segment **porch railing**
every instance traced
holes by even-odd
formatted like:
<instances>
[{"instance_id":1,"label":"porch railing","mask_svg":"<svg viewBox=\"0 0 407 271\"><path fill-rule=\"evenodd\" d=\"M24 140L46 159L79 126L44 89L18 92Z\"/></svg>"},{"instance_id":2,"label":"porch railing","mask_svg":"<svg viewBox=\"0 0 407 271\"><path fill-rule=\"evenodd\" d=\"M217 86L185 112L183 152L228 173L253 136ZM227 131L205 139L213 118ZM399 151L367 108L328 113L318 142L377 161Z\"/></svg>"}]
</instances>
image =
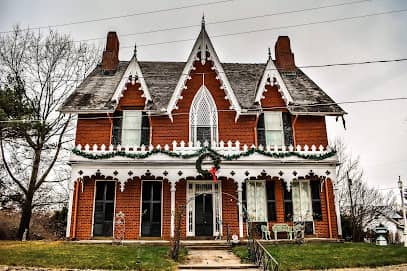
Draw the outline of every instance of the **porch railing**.
<instances>
[{"instance_id":1,"label":"porch railing","mask_svg":"<svg viewBox=\"0 0 407 271\"><path fill-rule=\"evenodd\" d=\"M273 271L278 271L279 269L279 265L275 258L270 254L267 250L259 241L255 239L250 239L249 242L250 257L252 261L254 263L262 268L262 270Z\"/></svg>"}]
</instances>

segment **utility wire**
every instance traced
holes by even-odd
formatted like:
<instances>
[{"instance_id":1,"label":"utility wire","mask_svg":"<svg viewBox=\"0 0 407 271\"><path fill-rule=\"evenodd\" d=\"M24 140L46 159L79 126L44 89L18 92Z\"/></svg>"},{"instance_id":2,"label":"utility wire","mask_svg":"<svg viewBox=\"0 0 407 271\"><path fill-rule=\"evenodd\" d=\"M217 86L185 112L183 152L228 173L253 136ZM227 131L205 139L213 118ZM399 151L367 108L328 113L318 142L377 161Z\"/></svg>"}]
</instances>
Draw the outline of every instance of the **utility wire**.
<instances>
[{"instance_id":1,"label":"utility wire","mask_svg":"<svg viewBox=\"0 0 407 271\"><path fill-rule=\"evenodd\" d=\"M252 30L239 32L219 34L210 36L210 38L215 38L233 36L249 34L254 33L265 32L284 29L295 28L313 25L317 25L321 24L338 22L370 17L377 16L392 14L403 13L407 11L407 9L400 9L398 10L394 10L376 13L373 13L356 16L338 18L327 20L318 21L306 23L297 24L289 25ZM154 46L158 45L176 43L182 42L193 41L197 38L189 38L187 39L183 39L167 41L151 43L145 43L136 46L139 47L143 47ZM135 46L122 46L120 48L132 48Z\"/></svg>"},{"instance_id":2,"label":"utility wire","mask_svg":"<svg viewBox=\"0 0 407 271\"><path fill-rule=\"evenodd\" d=\"M336 103L318 103L299 105L289 105L290 109L292 107L305 107L324 106L344 104L370 103L377 102L384 102L402 100L407 100L407 97L396 97L392 98L372 99L361 100L349 101L338 102ZM106 117L84 117L78 118L76 119L85 120L109 119L121 118L120 116L116 116ZM24 120L18 119L20 120L6 120L0 121L0 123L25 122L38 122L43 120ZM266 107L262 108L262 110L267 109L267 110L276 109L285 109L288 107L279 107L275 106L277 107ZM218 112L235 112L235 110L231 109L226 109L222 110L215 110ZM189 116L189 112L180 112L178 113L174 113L171 115L183 115L188 114ZM153 114L150 116L162 116L162 114Z\"/></svg>"},{"instance_id":3,"label":"utility wire","mask_svg":"<svg viewBox=\"0 0 407 271\"><path fill-rule=\"evenodd\" d=\"M353 1L340 3L336 4L319 6L301 9L294 10L290 10L267 14L245 17L237 18L210 22L206 22L206 25L212 25L228 23L241 21L245 21L255 19L272 17L274 16L291 14L317 10L330 8L351 5L359 4L365 2L369 2L372 0L359 0L357 1ZM194 25L189 25L174 27L162 28L144 31L122 34L121 33L120 37L124 37L140 35L162 32L177 30L192 28L201 26L201 24L192 24ZM107 37L99 37L95 38L91 38L77 41L74 42L79 42L97 40L103 40Z\"/></svg>"},{"instance_id":4,"label":"utility wire","mask_svg":"<svg viewBox=\"0 0 407 271\"><path fill-rule=\"evenodd\" d=\"M234 0L223 0L219 1L209 2L193 4L189 5L170 8L164 9L160 9L148 11L133 13L126 14L122 15L107 17L93 19L77 21L66 23L49 25L45 26L41 26L32 28L28 28L22 29L20 30L38 29L42 29L56 27L62 27L72 25L84 24L87 23L104 21L109 20L119 19L121 18L132 17L151 14L160 13L185 9L202 6L207 6L221 4L236 1ZM8 30L10 31L1 31L0 33L10 33L14 31L12 30Z\"/></svg>"},{"instance_id":5,"label":"utility wire","mask_svg":"<svg viewBox=\"0 0 407 271\"><path fill-rule=\"evenodd\" d=\"M338 66L350 66L361 65L372 64L383 63L402 62L407 61L407 58L397 58L395 59L389 59L373 60L357 62L351 62L335 63L315 65L308 65L296 66L296 68L304 69L313 68L335 67ZM49 80L52 82L81 82L86 79L57 79L55 80ZM187 74L182 73L179 75L203 75L207 74L222 73L219 71L211 71L209 72L194 72ZM229 70L227 73L242 72L239 70ZM280 71L280 69L267 69L264 71ZM163 75L150 75L146 78L148 78L159 76L161 77ZM41 82L38 80L32 80L29 82ZM9 82L1 81L1 83L7 84ZM141 76L136 78L145 78L147 77ZM306 89L315 89L313 88L303 88ZM227 72L221 72L225 74Z\"/></svg>"}]
</instances>

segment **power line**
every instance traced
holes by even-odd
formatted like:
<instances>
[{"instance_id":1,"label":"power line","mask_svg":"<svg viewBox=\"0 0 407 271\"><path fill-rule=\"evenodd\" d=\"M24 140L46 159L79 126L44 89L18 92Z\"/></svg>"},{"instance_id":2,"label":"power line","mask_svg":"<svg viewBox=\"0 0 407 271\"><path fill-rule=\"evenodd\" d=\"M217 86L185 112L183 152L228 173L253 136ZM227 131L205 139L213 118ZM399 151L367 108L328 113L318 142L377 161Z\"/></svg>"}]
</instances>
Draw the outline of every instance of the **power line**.
<instances>
[{"instance_id":1,"label":"power line","mask_svg":"<svg viewBox=\"0 0 407 271\"><path fill-rule=\"evenodd\" d=\"M206 25L213 25L227 23L242 21L250 20L254 19L265 18L274 16L291 14L322 9L351 5L360 4L358 3L368 2L372 0L359 0L357 1L353 1L335 4L319 6L301 9L294 10L290 10L267 14L245 17L237 18L225 20L216 21L212 22L206 22ZM131 33L121 34L120 37L124 37L140 35L155 33L160 32L177 30L190 28L197 27L201 26L201 24L195 24L191 25L188 25L175 27L163 28ZM95 38L91 38L77 41L74 42L79 42L97 40L103 40L107 37L99 37Z\"/></svg>"},{"instance_id":2,"label":"power line","mask_svg":"<svg viewBox=\"0 0 407 271\"><path fill-rule=\"evenodd\" d=\"M383 12L366 14L357 16L345 17L327 20L318 21L306 23L289 25L274 27L259 29L252 30L239 32L219 34L210 36L211 38L215 38L233 36L248 34L254 33L265 32L284 29L294 28L321 24L338 22L370 17L384 15L400 13L406 12L407 9L401 9L399 10L394 10ZM193 41L197 38L189 38L187 39L183 39L168 41L140 44L136 47L143 47L154 46L158 45L176 43L182 42ZM119 48L132 48L135 46L122 46Z\"/></svg>"},{"instance_id":3,"label":"power line","mask_svg":"<svg viewBox=\"0 0 407 271\"><path fill-rule=\"evenodd\" d=\"M367 103L380 102L384 102L402 100L407 100L407 97L395 97L393 98L370 99L363 100L347 101L346 101L334 103L325 103L297 105L290 105L289 107L305 107L324 106L331 105L346 104ZM121 118L120 116L114 116L106 117L108 116L104 116L102 117L92 117L78 118L76 119L85 120L110 119ZM21 120L12 120L0 121L0 123L25 122L34 122L43 121L41 120L23 120L19 119ZM287 107L281 107L275 106L277 107L266 107L261 109L265 109L269 110L274 109L286 109ZM235 112L235 110L231 109L226 109L222 110L215 110L218 112ZM181 112L177 113L173 113L172 115L182 115L189 114L189 112ZM151 114L151 116L162 116L162 114Z\"/></svg>"},{"instance_id":4,"label":"power line","mask_svg":"<svg viewBox=\"0 0 407 271\"><path fill-rule=\"evenodd\" d=\"M314 68L334 67L337 66L351 66L371 64L383 63L402 62L407 61L407 58L398 58L394 59L386 59L374 60L355 62L332 63L328 64L312 65L308 65L296 66L296 67L301 69ZM52 80L46 82L81 82L85 80L86 79L55 79L57 80ZM220 73L220 71L211 71L209 72L194 72L187 74L182 73L179 75L200 75L209 74ZM234 70L229 70L227 73L241 72L242 71ZM279 71L279 69L266 69L266 71ZM9 82L4 81L0 81L2 83L6 84ZM40 82L39 80L35 80L33 81L29 81L32 82ZM303 88L306 89L315 89L313 88ZM137 77L140 78L147 78L145 77ZM152 75L148 77L155 77ZM159 76L163 76L161 75L156 75ZM222 72L225 73L226 75L226 72Z\"/></svg>"},{"instance_id":5,"label":"power line","mask_svg":"<svg viewBox=\"0 0 407 271\"><path fill-rule=\"evenodd\" d=\"M137 16L157 13L161 13L171 11L186 9L202 6L207 6L221 4L236 1L234 0L223 0L219 1L209 2L193 4L189 5L170 8L164 9L160 9L148 11L133 13L126 14L122 15L107 17L93 19L77 21L66 23L49 25L45 26L41 26L32 28L28 28L22 29L20 30L38 29L42 29L56 27L62 27L70 25L75 25L88 23L95 22L118 19L120 18L133 17ZM9 33L14 31L12 30L8 30L10 31L1 31L0 33Z\"/></svg>"}]
</instances>

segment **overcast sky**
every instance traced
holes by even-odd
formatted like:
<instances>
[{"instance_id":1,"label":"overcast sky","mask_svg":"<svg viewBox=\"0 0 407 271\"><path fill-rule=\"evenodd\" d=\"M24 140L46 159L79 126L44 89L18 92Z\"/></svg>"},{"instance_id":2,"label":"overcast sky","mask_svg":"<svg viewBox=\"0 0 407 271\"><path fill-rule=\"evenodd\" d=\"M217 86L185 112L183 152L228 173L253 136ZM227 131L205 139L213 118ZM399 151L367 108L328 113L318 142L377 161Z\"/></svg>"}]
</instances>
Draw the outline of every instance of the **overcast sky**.
<instances>
[{"instance_id":1,"label":"overcast sky","mask_svg":"<svg viewBox=\"0 0 407 271\"><path fill-rule=\"evenodd\" d=\"M401 58L407 58L407 12L403 12L330 23L316 24L229 36L211 39L222 62L265 62L267 58L267 47L273 47L278 35L289 35L297 66ZM79 40L103 37L95 42L103 46L107 31L117 31L120 39L120 60L129 60L133 50L134 42L138 43L138 59L143 60L155 60L186 61L192 47L193 40L152 46L140 45L176 40L195 39L199 32L201 16L204 12L208 23L226 20L356 1L348 0L306 0L300 1L290 0L235 0L219 4L196 7L95 22L58 27L58 31L71 34L74 40ZM341 121L335 122L335 118L328 118L328 131L330 139L341 136L348 145L350 150L355 156L359 155L368 182L376 187L385 188L396 187L399 174L407 184L407 100L389 102L341 105L348 114L345 118L347 129L343 129ZM91 1L77 0L64 1L46 0L0 0L0 32L9 30L18 23L25 27L45 26L108 17L217 1L219 0L126 1L98 0ZM309 76L337 102L399 97L407 97L407 61L396 63L360 65L343 67L315 68L303 69ZM399 0L369 0L350 5L220 24L207 24L207 31L210 36L307 23L395 10L407 9L407 1ZM195 26L191 28L122 37L126 34L189 25Z\"/></svg>"}]
</instances>

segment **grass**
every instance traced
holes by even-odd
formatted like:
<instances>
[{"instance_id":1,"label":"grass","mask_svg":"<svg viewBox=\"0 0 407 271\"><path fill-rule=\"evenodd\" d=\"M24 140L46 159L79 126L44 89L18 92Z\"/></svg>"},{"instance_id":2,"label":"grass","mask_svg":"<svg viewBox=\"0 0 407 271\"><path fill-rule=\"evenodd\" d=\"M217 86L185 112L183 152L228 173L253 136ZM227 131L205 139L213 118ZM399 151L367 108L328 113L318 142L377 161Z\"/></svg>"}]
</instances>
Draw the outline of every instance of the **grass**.
<instances>
[{"instance_id":1,"label":"grass","mask_svg":"<svg viewBox=\"0 0 407 271\"><path fill-rule=\"evenodd\" d=\"M24 266L45 267L91 269L128 270L174 270L177 264L169 258L168 254L169 250L169 246L147 246L127 245L123 246L117 245L98 245L94 244L90 245L59 242L51 242L33 241L27 242L5 241L0 241L0 265Z\"/></svg>"},{"instance_id":2,"label":"grass","mask_svg":"<svg viewBox=\"0 0 407 271\"><path fill-rule=\"evenodd\" d=\"M367 266L371 267L407 263L407 248L399 246L391 246L383 247L362 243L331 243L319 244L312 243L308 244L298 245L290 244L268 245L266 246L271 255L280 263L280 270L316 269L355 267ZM234 247L234 253L244 260L247 260L247 246Z\"/></svg>"}]
</instances>

